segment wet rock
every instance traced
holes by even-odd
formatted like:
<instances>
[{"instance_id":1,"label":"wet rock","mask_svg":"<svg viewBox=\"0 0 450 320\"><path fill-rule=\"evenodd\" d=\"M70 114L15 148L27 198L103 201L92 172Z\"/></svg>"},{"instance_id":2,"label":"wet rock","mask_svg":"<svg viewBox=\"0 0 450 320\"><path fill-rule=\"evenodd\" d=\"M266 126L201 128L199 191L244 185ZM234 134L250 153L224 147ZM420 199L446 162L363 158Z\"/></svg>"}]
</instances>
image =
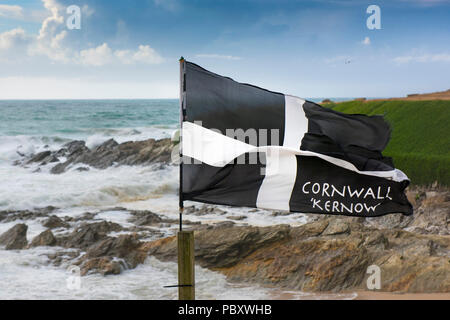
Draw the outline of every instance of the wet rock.
<instances>
[{"instance_id":1,"label":"wet rock","mask_svg":"<svg viewBox=\"0 0 450 320\"><path fill-rule=\"evenodd\" d=\"M40 164L42 166L44 166L50 163L60 162L59 161L59 159L54 155L50 155L44 159L43 160Z\"/></svg>"},{"instance_id":2,"label":"wet rock","mask_svg":"<svg viewBox=\"0 0 450 320\"><path fill-rule=\"evenodd\" d=\"M53 215L54 216L51 216L43 222L43 226L50 229L61 228L68 228L71 226L58 217Z\"/></svg>"},{"instance_id":3,"label":"wet rock","mask_svg":"<svg viewBox=\"0 0 450 320\"><path fill-rule=\"evenodd\" d=\"M100 258L96 258L90 259L84 262L81 267L81 275L83 276L91 272L97 272L105 276L108 275L117 275L121 273L123 267L120 262L113 259L109 257L102 257Z\"/></svg>"},{"instance_id":4,"label":"wet rock","mask_svg":"<svg viewBox=\"0 0 450 320\"><path fill-rule=\"evenodd\" d=\"M223 215L227 212L223 210L213 206L206 206L206 205L199 208L195 206L190 206L185 208L184 211L185 214L190 214L198 216L209 215L207 214L218 215Z\"/></svg>"},{"instance_id":5,"label":"wet rock","mask_svg":"<svg viewBox=\"0 0 450 320\"><path fill-rule=\"evenodd\" d=\"M31 242L29 246L30 248L34 247L43 246L52 246L56 245L57 242L51 230L46 230L34 238Z\"/></svg>"},{"instance_id":6,"label":"wet rock","mask_svg":"<svg viewBox=\"0 0 450 320\"><path fill-rule=\"evenodd\" d=\"M278 216L285 216L292 215L292 212L284 211L275 211L273 212L272 212L271 216L277 217Z\"/></svg>"},{"instance_id":7,"label":"wet rock","mask_svg":"<svg viewBox=\"0 0 450 320\"><path fill-rule=\"evenodd\" d=\"M46 217L52 212L58 209L52 206L47 206L49 207L40 208L32 210L23 210L15 211L17 210L4 211L0 212L0 222L7 223L7 222L11 222L17 220L27 220L34 219L42 217Z\"/></svg>"},{"instance_id":8,"label":"wet rock","mask_svg":"<svg viewBox=\"0 0 450 320\"><path fill-rule=\"evenodd\" d=\"M133 223L138 226L148 226L157 225L163 222L163 219L158 215L157 214L150 211L134 211L130 212L133 216L127 220L132 223Z\"/></svg>"},{"instance_id":9,"label":"wet rock","mask_svg":"<svg viewBox=\"0 0 450 320\"><path fill-rule=\"evenodd\" d=\"M69 264L67 263L74 264L73 260L79 256L80 254L80 250L75 249L71 249L69 250L63 250L53 253L46 254L46 255L51 261L54 266L60 266L63 264Z\"/></svg>"},{"instance_id":10,"label":"wet rock","mask_svg":"<svg viewBox=\"0 0 450 320\"><path fill-rule=\"evenodd\" d=\"M236 224L232 221L220 221L222 222L218 222L212 225L207 225L208 229L219 228L230 227Z\"/></svg>"},{"instance_id":11,"label":"wet rock","mask_svg":"<svg viewBox=\"0 0 450 320\"><path fill-rule=\"evenodd\" d=\"M72 155L81 153L89 150L86 146L84 141L80 141L76 140L65 144L57 153L59 155L64 155L68 154L70 156Z\"/></svg>"},{"instance_id":12,"label":"wet rock","mask_svg":"<svg viewBox=\"0 0 450 320\"><path fill-rule=\"evenodd\" d=\"M64 173L66 169L69 165L70 164L65 163L61 163L53 167L50 171L53 174L59 174Z\"/></svg>"},{"instance_id":13,"label":"wet rock","mask_svg":"<svg viewBox=\"0 0 450 320\"><path fill-rule=\"evenodd\" d=\"M247 216L241 215L239 216L228 216L227 219L238 221L245 220L243 219L247 219Z\"/></svg>"},{"instance_id":14,"label":"wet rock","mask_svg":"<svg viewBox=\"0 0 450 320\"><path fill-rule=\"evenodd\" d=\"M69 235L64 237L58 238L58 243L62 246L69 248L77 248L84 249L101 240L106 239L109 232L114 232L121 231L122 227L118 224L110 222L103 221L96 223L88 224L84 224L76 229Z\"/></svg>"},{"instance_id":15,"label":"wet rock","mask_svg":"<svg viewBox=\"0 0 450 320\"><path fill-rule=\"evenodd\" d=\"M51 151L43 151L45 152L41 152L35 155L29 160L27 162L28 164L36 162L41 162L46 158L52 155Z\"/></svg>"},{"instance_id":16,"label":"wet rock","mask_svg":"<svg viewBox=\"0 0 450 320\"><path fill-rule=\"evenodd\" d=\"M60 174L66 171L68 167L77 164L82 163L98 169L105 169L112 166L127 165L147 165L155 163L169 163L171 159L172 144L170 139L155 140L151 139L143 141L127 142L118 144L115 140L111 139L106 141L92 150L88 149L85 145L83 141L73 141L66 145L60 150L51 155L58 157L64 156L68 159L63 163L59 163L51 169L51 173L56 174Z\"/></svg>"},{"instance_id":17,"label":"wet rock","mask_svg":"<svg viewBox=\"0 0 450 320\"><path fill-rule=\"evenodd\" d=\"M82 259L82 270L85 275L90 269L99 269L102 274L116 274L120 273L120 265L114 259L120 259L124 267L128 269L134 268L145 260L147 256L147 252L140 249L142 244L137 238L136 235L122 235L116 238L110 237L96 243L88 248L86 254Z\"/></svg>"},{"instance_id":18,"label":"wet rock","mask_svg":"<svg viewBox=\"0 0 450 320\"><path fill-rule=\"evenodd\" d=\"M27 245L27 240L26 236L28 227L26 224L18 224L13 227L1 235L0 236L0 246L5 246L5 250L19 250L25 248Z\"/></svg>"}]
</instances>

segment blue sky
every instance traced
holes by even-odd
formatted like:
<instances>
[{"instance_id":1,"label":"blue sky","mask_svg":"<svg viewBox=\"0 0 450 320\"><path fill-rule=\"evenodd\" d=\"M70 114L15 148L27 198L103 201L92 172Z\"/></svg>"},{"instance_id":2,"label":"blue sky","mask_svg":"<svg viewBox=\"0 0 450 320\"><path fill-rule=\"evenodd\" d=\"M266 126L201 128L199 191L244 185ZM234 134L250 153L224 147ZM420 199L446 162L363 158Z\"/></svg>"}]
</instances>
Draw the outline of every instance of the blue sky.
<instances>
[{"instance_id":1,"label":"blue sky","mask_svg":"<svg viewBox=\"0 0 450 320\"><path fill-rule=\"evenodd\" d=\"M377 97L403 96L409 93L428 92L450 89L450 0L337 1L333 0L300 1L276 0L129 0L125 1L85 0L0 0L0 99L25 98L176 98L178 94L178 58L182 55L214 72L276 91L304 97ZM66 8L73 4L81 7L81 30L69 30L66 26ZM368 6L373 4L381 7L381 30L369 30L366 25Z\"/></svg>"}]
</instances>

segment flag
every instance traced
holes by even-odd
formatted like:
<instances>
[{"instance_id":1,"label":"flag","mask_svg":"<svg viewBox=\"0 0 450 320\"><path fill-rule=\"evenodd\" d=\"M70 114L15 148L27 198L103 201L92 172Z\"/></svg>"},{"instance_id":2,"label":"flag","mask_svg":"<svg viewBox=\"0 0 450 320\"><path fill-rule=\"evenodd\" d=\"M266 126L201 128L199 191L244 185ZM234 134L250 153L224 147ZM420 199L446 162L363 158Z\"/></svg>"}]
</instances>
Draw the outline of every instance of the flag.
<instances>
[{"instance_id":1,"label":"flag","mask_svg":"<svg viewBox=\"0 0 450 320\"><path fill-rule=\"evenodd\" d=\"M183 157L180 180L180 199L206 203L249 207L307 213L317 213L369 217L395 213L412 214L412 207L405 195L405 189L409 184L409 180L405 174L394 167L392 160L383 156L382 152L389 142L391 131L389 124L380 116L354 115L343 114L297 97L271 91L247 84L243 84L208 71L193 63L181 60L181 102L182 138L181 148Z\"/></svg>"}]
</instances>

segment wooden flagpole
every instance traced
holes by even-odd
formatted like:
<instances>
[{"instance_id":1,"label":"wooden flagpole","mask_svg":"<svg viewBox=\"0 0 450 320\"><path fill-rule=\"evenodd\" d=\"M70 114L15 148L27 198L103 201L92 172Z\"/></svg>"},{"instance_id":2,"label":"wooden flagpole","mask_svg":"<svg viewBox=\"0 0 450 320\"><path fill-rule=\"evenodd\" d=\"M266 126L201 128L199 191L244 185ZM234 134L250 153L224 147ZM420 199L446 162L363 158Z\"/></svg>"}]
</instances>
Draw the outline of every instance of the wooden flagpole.
<instances>
[{"instance_id":1,"label":"wooden flagpole","mask_svg":"<svg viewBox=\"0 0 450 320\"><path fill-rule=\"evenodd\" d=\"M183 174L183 170L182 163L183 159L182 154L182 128L185 117L185 101L186 97L185 70L185 61L182 56L179 61L180 61L180 139L179 143L180 157L179 206L179 231L177 235L178 249L178 278L179 300L195 300L195 272L194 249L194 231L183 231L182 218L184 207L182 194Z\"/></svg>"}]
</instances>

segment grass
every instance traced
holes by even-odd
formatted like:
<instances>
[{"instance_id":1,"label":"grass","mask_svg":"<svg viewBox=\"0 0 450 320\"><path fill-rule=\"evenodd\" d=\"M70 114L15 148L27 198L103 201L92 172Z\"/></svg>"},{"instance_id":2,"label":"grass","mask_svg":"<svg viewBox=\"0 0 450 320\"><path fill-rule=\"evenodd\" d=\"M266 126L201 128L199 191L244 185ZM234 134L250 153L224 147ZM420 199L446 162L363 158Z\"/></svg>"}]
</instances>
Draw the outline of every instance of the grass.
<instances>
[{"instance_id":1,"label":"grass","mask_svg":"<svg viewBox=\"0 0 450 320\"><path fill-rule=\"evenodd\" d=\"M371 115L384 115L386 120L390 123L392 130L391 141L383 153L386 156L393 157L396 167L405 172L411 180L412 184L419 185L428 185L436 181L441 185L450 186L450 101L443 100L423 101L404 101L351 101L340 103L327 103L323 106L345 113L357 113Z\"/></svg>"}]
</instances>

